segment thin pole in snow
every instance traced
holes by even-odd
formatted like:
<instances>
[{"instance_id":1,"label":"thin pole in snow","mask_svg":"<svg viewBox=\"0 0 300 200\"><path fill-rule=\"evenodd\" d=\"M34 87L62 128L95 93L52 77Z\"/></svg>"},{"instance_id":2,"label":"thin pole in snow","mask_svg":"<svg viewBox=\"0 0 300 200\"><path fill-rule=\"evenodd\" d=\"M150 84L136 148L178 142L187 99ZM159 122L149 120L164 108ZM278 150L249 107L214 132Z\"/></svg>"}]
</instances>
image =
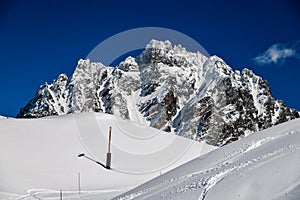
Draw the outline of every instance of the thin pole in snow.
<instances>
[{"instance_id":1,"label":"thin pole in snow","mask_svg":"<svg viewBox=\"0 0 300 200\"><path fill-rule=\"evenodd\" d=\"M62 190L60 190L60 200L62 200L63 199Z\"/></svg>"},{"instance_id":2,"label":"thin pole in snow","mask_svg":"<svg viewBox=\"0 0 300 200\"><path fill-rule=\"evenodd\" d=\"M79 194L81 194L81 190L80 177L80 172L78 172L78 190Z\"/></svg>"},{"instance_id":3,"label":"thin pole in snow","mask_svg":"<svg viewBox=\"0 0 300 200\"><path fill-rule=\"evenodd\" d=\"M109 140L108 149L108 153L110 153L111 143L111 136L112 132L111 134L112 130L112 128L110 125L109 130Z\"/></svg>"},{"instance_id":4,"label":"thin pole in snow","mask_svg":"<svg viewBox=\"0 0 300 200\"><path fill-rule=\"evenodd\" d=\"M109 137L108 150L106 160L106 167L107 169L111 169L111 151L110 153L111 147L111 140L112 132L112 128L110 125L109 130Z\"/></svg>"}]
</instances>

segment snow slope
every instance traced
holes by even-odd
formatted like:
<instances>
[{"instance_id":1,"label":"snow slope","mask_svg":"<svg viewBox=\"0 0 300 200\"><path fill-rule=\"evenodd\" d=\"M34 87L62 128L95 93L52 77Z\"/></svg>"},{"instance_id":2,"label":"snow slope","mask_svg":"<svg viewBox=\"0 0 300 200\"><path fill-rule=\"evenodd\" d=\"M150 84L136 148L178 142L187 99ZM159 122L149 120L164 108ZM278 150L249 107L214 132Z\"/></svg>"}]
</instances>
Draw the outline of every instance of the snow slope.
<instances>
[{"instance_id":1,"label":"snow slope","mask_svg":"<svg viewBox=\"0 0 300 200\"><path fill-rule=\"evenodd\" d=\"M112 193L117 194L142 183L201 155L213 149L211 146L167 133L131 122L122 120L112 115L95 113L84 113L37 119L0 119L0 198L7 199L16 197L8 193L23 194L43 194L57 194L58 190L69 191L76 191L78 187L78 174L80 171L81 183L81 189L85 191L102 190L102 193ZM83 153L105 165L109 126L112 126L112 170L108 170L97 164L87 159L77 157L78 153ZM37 189L48 189L44 193ZM48 192L52 190L56 192Z\"/></svg>"},{"instance_id":2,"label":"snow slope","mask_svg":"<svg viewBox=\"0 0 300 200\"><path fill-rule=\"evenodd\" d=\"M134 189L120 196L115 199L204 199L208 200L215 199L229 200L236 199L300 199L300 120L298 119L268 129L246 137L238 141L222 147L185 164Z\"/></svg>"}]
</instances>

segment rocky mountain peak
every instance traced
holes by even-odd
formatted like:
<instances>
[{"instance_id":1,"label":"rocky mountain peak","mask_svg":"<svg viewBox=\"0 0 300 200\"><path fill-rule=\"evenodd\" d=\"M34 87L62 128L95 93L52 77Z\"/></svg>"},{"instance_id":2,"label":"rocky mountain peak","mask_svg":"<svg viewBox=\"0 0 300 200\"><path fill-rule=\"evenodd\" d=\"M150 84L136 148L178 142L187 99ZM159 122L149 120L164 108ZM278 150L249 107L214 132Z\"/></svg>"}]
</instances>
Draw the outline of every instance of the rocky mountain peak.
<instances>
[{"instance_id":1,"label":"rocky mountain peak","mask_svg":"<svg viewBox=\"0 0 300 200\"><path fill-rule=\"evenodd\" d=\"M126 58L125 61L123 61L116 67L126 72L137 72L139 71L138 67L139 69L138 65L133 57L130 56Z\"/></svg>"},{"instance_id":2,"label":"rocky mountain peak","mask_svg":"<svg viewBox=\"0 0 300 200\"><path fill-rule=\"evenodd\" d=\"M168 41L160 41L152 40L146 47L142 54L135 58L129 56L115 68L105 66L101 63L80 59L70 81L66 75L61 75L51 84L46 84L39 89L35 96L19 113L17 117L39 117L80 112L103 112L112 114L163 130L197 140L203 140L210 144L218 146L226 144L252 133L275 125L299 117L298 111L289 108L281 101L274 99L267 81L256 75L250 70L235 71L220 58L216 56L207 57L198 52L189 52L179 45L174 46Z\"/></svg>"}]
</instances>

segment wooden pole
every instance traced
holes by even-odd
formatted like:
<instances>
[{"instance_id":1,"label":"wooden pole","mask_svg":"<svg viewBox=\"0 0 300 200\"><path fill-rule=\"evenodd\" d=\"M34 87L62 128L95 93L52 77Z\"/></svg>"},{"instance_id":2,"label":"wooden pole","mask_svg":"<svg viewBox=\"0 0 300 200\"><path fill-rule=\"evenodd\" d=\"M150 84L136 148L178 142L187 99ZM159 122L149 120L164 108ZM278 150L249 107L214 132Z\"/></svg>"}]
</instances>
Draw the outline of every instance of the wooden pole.
<instances>
[{"instance_id":1,"label":"wooden pole","mask_svg":"<svg viewBox=\"0 0 300 200\"><path fill-rule=\"evenodd\" d=\"M111 143L111 136L112 128L110 125L109 130L109 140L108 149L108 153L110 153Z\"/></svg>"},{"instance_id":2,"label":"wooden pole","mask_svg":"<svg viewBox=\"0 0 300 200\"><path fill-rule=\"evenodd\" d=\"M80 172L78 172L78 190L79 194L81 194L81 190L80 177Z\"/></svg>"},{"instance_id":3,"label":"wooden pole","mask_svg":"<svg viewBox=\"0 0 300 200\"><path fill-rule=\"evenodd\" d=\"M110 125L109 130L109 139L108 150L106 160L106 167L107 169L111 169L111 151L110 153L111 147L111 140L112 132L112 128Z\"/></svg>"},{"instance_id":4,"label":"wooden pole","mask_svg":"<svg viewBox=\"0 0 300 200\"><path fill-rule=\"evenodd\" d=\"M62 200L63 199L62 190L60 190L60 200Z\"/></svg>"}]
</instances>

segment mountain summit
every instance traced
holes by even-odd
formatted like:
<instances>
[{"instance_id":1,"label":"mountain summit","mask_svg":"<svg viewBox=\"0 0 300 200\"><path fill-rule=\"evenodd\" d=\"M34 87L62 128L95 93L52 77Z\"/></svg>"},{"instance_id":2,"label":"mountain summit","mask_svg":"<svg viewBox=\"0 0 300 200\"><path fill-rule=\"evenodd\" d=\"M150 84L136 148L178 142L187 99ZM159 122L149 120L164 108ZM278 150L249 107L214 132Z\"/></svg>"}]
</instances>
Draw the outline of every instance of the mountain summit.
<instances>
[{"instance_id":1,"label":"mountain summit","mask_svg":"<svg viewBox=\"0 0 300 200\"><path fill-rule=\"evenodd\" d=\"M267 82L250 70L234 71L220 58L216 56L206 57L200 53L189 52L180 45L174 46L168 41L160 41L152 40L146 47L142 54L136 58L130 57L115 67L108 67L98 62L90 62L90 60L80 60L70 80L63 73L51 84L42 85L32 100L21 110L17 117L22 118L35 118L47 116L86 112L103 112L115 115L169 132L173 132L179 135L197 140L203 140L210 144L217 146L223 145L239 139L238 138L292 119L299 118L299 112L286 106L283 101L275 100Z\"/></svg>"}]
</instances>

